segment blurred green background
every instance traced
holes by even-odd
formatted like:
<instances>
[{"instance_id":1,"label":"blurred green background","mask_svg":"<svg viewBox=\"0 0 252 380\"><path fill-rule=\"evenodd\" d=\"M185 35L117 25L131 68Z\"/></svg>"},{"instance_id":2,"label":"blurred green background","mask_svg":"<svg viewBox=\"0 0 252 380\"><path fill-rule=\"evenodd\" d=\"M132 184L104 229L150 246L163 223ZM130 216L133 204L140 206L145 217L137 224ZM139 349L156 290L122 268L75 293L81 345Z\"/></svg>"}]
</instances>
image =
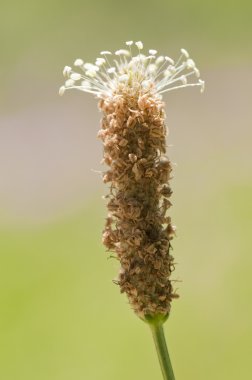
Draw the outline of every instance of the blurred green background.
<instances>
[{"instance_id":1,"label":"blurred green background","mask_svg":"<svg viewBox=\"0 0 252 380\"><path fill-rule=\"evenodd\" d=\"M206 92L202 96L196 88L165 95L171 160L178 164L174 166L172 218L178 229L178 235L174 242L174 255L178 264L173 278L183 281L178 283L181 298L173 303L171 316L166 325L166 334L177 380L251 379L252 306L250 300L252 291L251 276L251 227L252 205L251 151L252 127L251 95L252 77L251 23L252 6L250 1L137 1L27 1L20 1L0 2L0 81L0 378L6 380L65 380L162 379L150 333L145 325L133 315L125 298L113 283L118 267L114 260L110 260L100 242L106 210L101 195L107 192L97 171L101 171L102 145L96 138L100 119L96 100L86 94L69 92L62 98L58 97L58 87L63 83L62 68L80 57L92 62L102 50L120 49L127 40L142 40L146 49L155 49L176 58L181 47L188 49L197 64L206 83Z\"/></svg>"}]
</instances>

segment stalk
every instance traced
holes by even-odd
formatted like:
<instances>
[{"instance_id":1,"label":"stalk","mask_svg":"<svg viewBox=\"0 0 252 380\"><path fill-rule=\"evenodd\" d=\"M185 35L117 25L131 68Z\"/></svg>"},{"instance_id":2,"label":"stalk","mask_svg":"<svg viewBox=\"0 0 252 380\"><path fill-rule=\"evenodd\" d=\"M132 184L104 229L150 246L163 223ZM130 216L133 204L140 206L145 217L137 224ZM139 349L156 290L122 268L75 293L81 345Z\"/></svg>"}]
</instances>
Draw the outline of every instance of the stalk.
<instances>
[{"instance_id":1,"label":"stalk","mask_svg":"<svg viewBox=\"0 0 252 380\"><path fill-rule=\"evenodd\" d=\"M171 361L169 355L165 337L163 327L163 323L149 323L150 326L155 344L156 349L158 356L160 365L164 380L175 380L174 372L173 371Z\"/></svg>"}]
</instances>

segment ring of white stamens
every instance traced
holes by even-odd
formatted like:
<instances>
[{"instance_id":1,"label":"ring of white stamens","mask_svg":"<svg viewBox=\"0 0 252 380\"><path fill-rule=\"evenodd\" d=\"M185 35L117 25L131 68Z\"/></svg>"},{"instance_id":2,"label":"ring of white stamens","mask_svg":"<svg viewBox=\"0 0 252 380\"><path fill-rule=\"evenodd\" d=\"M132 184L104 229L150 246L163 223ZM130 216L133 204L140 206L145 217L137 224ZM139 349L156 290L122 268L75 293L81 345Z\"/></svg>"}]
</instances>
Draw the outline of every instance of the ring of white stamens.
<instances>
[{"instance_id":1,"label":"ring of white stamens","mask_svg":"<svg viewBox=\"0 0 252 380\"><path fill-rule=\"evenodd\" d=\"M179 58L176 62L171 58L167 56L156 56L157 51L153 49L148 50L149 55L142 54L143 44L140 40L134 43L138 51L137 55L132 55L133 41L127 41L126 45L130 50L120 49L116 51L112 59L107 59L113 54L109 51L101 51L101 57L96 58L95 64L85 62L79 58L74 61L74 67L80 68L81 73L77 73L69 66L64 67L63 74L66 78L65 85L60 88L59 92L62 96L66 89L76 89L93 94L101 98L110 97L117 93L127 92L133 95L140 92L145 93L156 93L160 95L164 93L175 89L192 86L200 86L201 92L204 92L204 82L200 78L200 73L196 66L195 62L190 58L189 54L185 49L181 49L181 54ZM191 77L197 78L196 82L188 82Z\"/></svg>"}]
</instances>

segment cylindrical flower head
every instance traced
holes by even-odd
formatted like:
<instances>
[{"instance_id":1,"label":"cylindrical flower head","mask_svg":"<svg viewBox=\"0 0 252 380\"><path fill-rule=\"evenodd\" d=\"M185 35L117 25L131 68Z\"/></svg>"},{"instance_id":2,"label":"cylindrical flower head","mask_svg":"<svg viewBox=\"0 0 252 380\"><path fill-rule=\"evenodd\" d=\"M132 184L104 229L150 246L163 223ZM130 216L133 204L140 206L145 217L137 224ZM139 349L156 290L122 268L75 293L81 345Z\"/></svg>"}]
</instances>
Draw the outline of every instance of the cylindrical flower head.
<instances>
[{"instance_id":1,"label":"cylindrical flower head","mask_svg":"<svg viewBox=\"0 0 252 380\"><path fill-rule=\"evenodd\" d=\"M138 316L144 319L159 317L164 319L169 315L172 299L179 297L173 289L170 277L174 267L173 258L171 254L171 241L174 235L175 229L167 212L171 205L170 198L172 191L169 184L172 168L171 163L166 155L166 137L165 112L161 94L176 88L199 85L202 91L205 83L198 78L196 83L188 83L187 78L193 76L199 77L199 71L186 50L181 49L181 55L176 64L171 58L162 56L156 57L156 50L150 49L148 57L142 54L143 45L141 41L135 43L138 50L137 55L132 56L132 41L127 41L128 50L121 49L114 53L119 59L109 60L110 52L106 51L101 52L102 57L97 58L95 65L77 59L74 64L83 70L83 74L76 73L67 65L64 70L64 75L68 78L60 90L61 95L67 88L74 88L97 95L100 99L99 106L103 114L101 129L98 135L104 143L104 161L110 168L103 174L103 181L110 184L110 191L107 197L108 216L103 234L103 242L109 251L115 252L120 264L118 279L114 281L119 285L122 293L126 293L131 306ZM116 64L113 68L111 61Z\"/></svg>"}]
</instances>

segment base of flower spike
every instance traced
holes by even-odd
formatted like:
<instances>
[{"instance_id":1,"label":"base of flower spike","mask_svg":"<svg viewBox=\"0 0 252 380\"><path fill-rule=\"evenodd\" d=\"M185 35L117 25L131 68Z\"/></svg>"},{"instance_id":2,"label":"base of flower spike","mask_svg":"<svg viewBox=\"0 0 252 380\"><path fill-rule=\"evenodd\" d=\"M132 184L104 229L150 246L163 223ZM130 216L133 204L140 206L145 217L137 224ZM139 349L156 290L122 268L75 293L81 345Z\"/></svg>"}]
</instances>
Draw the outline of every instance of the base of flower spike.
<instances>
[{"instance_id":1,"label":"base of flower spike","mask_svg":"<svg viewBox=\"0 0 252 380\"><path fill-rule=\"evenodd\" d=\"M142 320L150 325L162 325L166 322L169 317L169 316L168 312L166 315L160 314L154 315L156 316L149 315L145 315L143 319L142 317Z\"/></svg>"}]
</instances>

